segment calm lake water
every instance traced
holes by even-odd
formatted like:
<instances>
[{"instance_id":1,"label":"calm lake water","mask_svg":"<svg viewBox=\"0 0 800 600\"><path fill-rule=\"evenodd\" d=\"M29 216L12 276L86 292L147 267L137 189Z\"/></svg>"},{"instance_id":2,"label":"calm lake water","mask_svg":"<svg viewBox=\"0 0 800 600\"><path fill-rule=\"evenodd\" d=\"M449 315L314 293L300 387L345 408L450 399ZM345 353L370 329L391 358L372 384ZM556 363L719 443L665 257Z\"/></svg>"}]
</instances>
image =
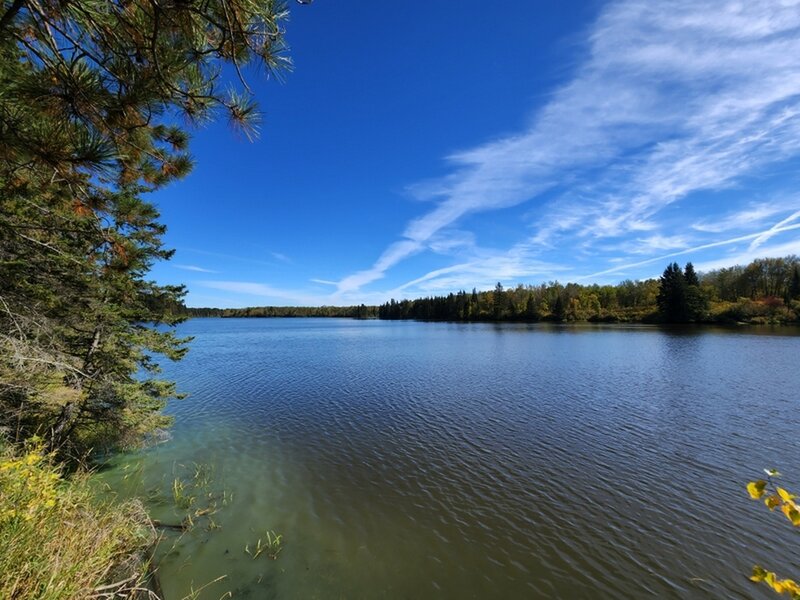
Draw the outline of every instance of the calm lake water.
<instances>
[{"instance_id":1,"label":"calm lake water","mask_svg":"<svg viewBox=\"0 0 800 600\"><path fill-rule=\"evenodd\" d=\"M148 492L155 517L174 522L181 513L165 500L175 477L187 479L196 462L209 466L220 511L187 534L167 533L160 547L160 575L167 600L178 599L223 574L200 597L216 599L229 589L238 598L776 598L769 590L746 580L755 562L786 576L800 577L800 536L783 517L748 499L744 485L773 466L783 472L786 488L800 489L800 417L798 411L800 340L795 329L739 330L392 322L327 319L194 319L180 326L180 334L196 336L185 359L164 369L191 396L168 407L176 419L171 440L141 453L119 457L103 476L121 493ZM269 529L284 536L278 560L248 555Z\"/></svg>"}]
</instances>

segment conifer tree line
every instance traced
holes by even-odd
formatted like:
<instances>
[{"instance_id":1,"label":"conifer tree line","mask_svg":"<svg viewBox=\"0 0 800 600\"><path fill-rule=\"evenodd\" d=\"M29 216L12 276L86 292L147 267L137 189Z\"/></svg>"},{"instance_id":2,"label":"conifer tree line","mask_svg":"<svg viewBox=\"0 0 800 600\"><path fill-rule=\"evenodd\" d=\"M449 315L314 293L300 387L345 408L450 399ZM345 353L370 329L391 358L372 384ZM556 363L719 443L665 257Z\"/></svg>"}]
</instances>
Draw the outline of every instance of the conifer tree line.
<instances>
[{"instance_id":1,"label":"conifer tree line","mask_svg":"<svg viewBox=\"0 0 800 600\"><path fill-rule=\"evenodd\" d=\"M640 281L626 280L616 285L584 285L554 282L537 285L521 285L507 289L499 282L492 291L463 291L413 300L391 301L378 307L378 317L382 319L405 319L471 321L516 321L665 322L669 323L714 322L786 323L800 321L800 259L793 255L782 258L760 258L745 266L733 266L698 275L690 262L683 269L676 263L669 264L660 278Z\"/></svg>"},{"instance_id":2,"label":"conifer tree line","mask_svg":"<svg viewBox=\"0 0 800 600\"><path fill-rule=\"evenodd\" d=\"M235 318L251 317L258 318L275 318L318 317L341 318L368 319L377 318L377 307L362 304L351 306L325 306L313 307L291 306L269 306L238 308L181 308L177 311L188 317L212 317Z\"/></svg>"},{"instance_id":3,"label":"conifer tree line","mask_svg":"<svg viewBox=\"0 0 800 600\"><path fill-rule=\"evenodd\" d=\"M0 6L0 427L7 437L20 441L33 434L44 435L51 447L68 454L127 443L164 422L158 410L177 393L172 383L158 379L154 353L178 360L186 350L185 342L166 327L179 321L173 310L185 292L182 287L157 285L147 278L153 262L168 259L172 253L161 244L165 228L147 195L190 172L187 127L222 116L251 136L257 132L257 110L242 75L247 65L260 67L270 75L288 67L284 41L285 6L272 0L207 0L201 3L178 0L4 0ZM235 74L233 83L221 76L226 63Z\"/></svg>"}]
</instances>

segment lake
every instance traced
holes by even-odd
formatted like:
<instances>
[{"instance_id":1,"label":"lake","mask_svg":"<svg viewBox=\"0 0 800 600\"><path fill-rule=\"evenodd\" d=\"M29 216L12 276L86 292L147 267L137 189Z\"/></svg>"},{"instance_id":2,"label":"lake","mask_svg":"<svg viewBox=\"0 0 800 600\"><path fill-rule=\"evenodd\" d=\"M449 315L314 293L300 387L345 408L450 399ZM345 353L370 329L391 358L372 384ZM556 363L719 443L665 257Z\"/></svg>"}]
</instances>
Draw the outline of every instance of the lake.
<instances>
[{"instance_id":1,"label":"lake","mask_svg":"<svg viewBox=\"0 0 800 600\"><path fill-rule=\"evenodd\" d=\"M785 577L800 577L800 531L747 496L745 483L763 476L763 467L779 468L784 486L800 491L800 444L798 408L800 337L797 329L661 329L654 327L431 323L326 319L193 319L179 326L179 334L195 336L185 360L165 365L165 377L175 379L190 396L167 407L176 420L170 440L142 452L117 457L103 476L121 494L146 493L155 518L173 522L183 513L168 501L175 478L191 483L194 470L212 473L189 510L199 510L211 493L219 510L183 536L167 531L159 549L161 581L167 600L178 599L223 575L199 597L216 599L229 589L238 598L778 598L773 592L746 579L757 562ZM254 550L270 531L283 536L276 560Z\"/></svg>"}]
</instances>

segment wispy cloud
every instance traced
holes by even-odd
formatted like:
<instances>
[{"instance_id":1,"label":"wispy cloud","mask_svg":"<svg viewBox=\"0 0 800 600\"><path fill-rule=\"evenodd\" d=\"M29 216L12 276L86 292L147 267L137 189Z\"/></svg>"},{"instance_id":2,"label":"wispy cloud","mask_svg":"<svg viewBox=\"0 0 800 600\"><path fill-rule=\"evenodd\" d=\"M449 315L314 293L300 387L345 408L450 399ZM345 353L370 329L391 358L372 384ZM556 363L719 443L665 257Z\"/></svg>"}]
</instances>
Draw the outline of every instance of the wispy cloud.
<instances>
[{"instance_id":1,"label":"wispy cloud","mask_svg":"<svg viewBox=\"0 0 800 600\"><path fill-rule=\"evenodd\" d=\"M572 79L562 85L534 115L527 130L449 155L450 174L411 187L418 198L435 202L431 210L407 223L400 239L392 243L372 266L339 280L338 293L352 293L384 277L387 271L410 256L435 248L436 235L470 214L492 211L538 200L533 234L505 253L535 259L537 254L566 241L588 253L599 240L636 236L629 245L631 253L678 251L634 263L639 265L729 241L709 242L687 248L692 239L661 230L660 214L676 201L700 203L697 192L730 190L765 167L800 155L800 39L800 4L796 1L680 1L668 3L632 0L610 3L587 33L584 56ZM433 271L405 285L445 285L455 283L454 274L496 269L495 273L513 272L515 277L536 270L495 256L483 258L472 251L475 259ZM710 234L733 230L747 218L745 210L725 223L694 218L695 232ZM791 228L783 225L774 231L736 238L751 240L754 251L775 234ZM766 206L753 206L752 211L761 221L781 213ZM605 273L627 268L622 264Z\"/></svg>"},{"instance_id":2,"label":"wispy cloud","mask_svg":"<svg viewBox=\"0 0 800 600\"><path fill-rule=\"evenodd\" d=\"M402 260L414 254L419 252L423 249L423 245L419 242L409 239L396 242L389 246L371 268L357 272L345 278L338 282L338 291L340 294L352 292L359 290L362 286L382 278L387 270Z\"/></svg>"},{"instance_id":3,"label":"wispy cloud","mask_svg":"<svg viewBox=\"0 0 800 600\"><path fill-rule=\"evenodd\" d=\"M252 258L205 250L206 249L201 249L189 247L180 247L178 249L180 253L186 252L230 260L245 263L267 266L274 266L274 263Z\"/></svg>"},{"instance_id":4,"label":"wispy cloud","mask_svg":"<svg viewBox=\"0 0 800 600\"><path fill-rule=\"evenodd\" d=\"M275 305L312 306L335 305L356 305L361 303L380 304L389 298L382 292L350 294L316 294L300 289L288 289L259 282L245 281L224 281L206 280L193 283L198 287L228 292L244 298L236 301L235 306ZM250 296L251 302L245 299Z\"/></svg>"},{"instance_id":5,"label":"wispy cloud","mask_svg":"<svg viewBox=\"0 0 800 600\"><path fill-rule=\"evenodd\" d=\"M267 284L257 282L237 281L219 281L207 280L196 282L201 286L207 288L229 292L242 295L257 297L268 300L271 302L280 301L288 302L292 304L315 305L325 303L320 301L322 297L310 294L301 290L289 290L272 286Z\"/></svg>"},{"instance_id":6,"label":"wispy cloud","mask_svg":"<svg viewBox=\"0 0 800 600\"><path fill-rule=\"evenodd\" d=\"M782 198L776 201L751 204L738 211L722 215L718 215L713 218L705 218L692 224L691 228L700 232L717 233L735 230L748 229L761 224L766 220L786 212L794 207L800 207L800 201L795 198L788 200Z\"/></svg>"},{"instance_id":7,"label":"wispy cloud","mask_svg":"<svg viewBox=\"0 0 800 600\"><path fill-rule=\"evenodd\" d=\"M773 257L781 257L800 254L800 238L796 238L790 241L775 245L762 247L757 251L748 250L744 252L731 255L721 258L705 261L698 262L694 267L699 271L706 272L712 270L735 265L745 265L758 258L762 258L766 256Z\"/></svg>"},{"instance_id":8,"label":"wispy cloud","mask_svg":"<svg viewBox=\"0 0 800 600\"><path fill-rule=\"evenodd\" d=\"M277 260L281 262L288 263L292 263L292 261L289 257L284 254L277 252L270 252L270 255Z\"/></svg>"},{"instance_id":9,"label":"wispy cloud","mask_svg":"<svg viewBox=\"0 0 800 600\"><path fill-rule=\"evenodd\" d=\"M182 264L173 264L174 267L180 269L188 271L204 273L218 273L218 271L213 270L194 265Z\"/></svg>"},{"instance_id":10,"label":"wispy cloud","mask_svg":"<svg viewBox=\"0 0 800 600\"><path fill-rule=\"evenodd\" d=\"M686 248L689 244L689 237L685 235L673 235L669 236L660 234L657 234L645 237L638 237L631 243L627 242L623 242L623 247L627 254L650 254L667 250L673 250L681 248Z\"/></svg>"},{"instance_id":11,"label":"wispy cloud","mask_svg":"<svg viewBox=\"0 0 800 600\"><path fill-rule=\"evenodd\" d=\"M771 237L780 233L792 231L800 229L800 223L772 227L767 230L681 249L677 251L630 263L620 265L584 276L579 277L578 280L593 279L606 275L658 262L662 262L676 257L761 238L767 234ZM750 248L747 253L743 253L736 256L729 256L716 262L723 267L750 261L761 256L775 256L786 252L781 249L777 255L774 249L761 249L760 251ZM800 249L800 238L781 246ZM795 249L787 253L795 252Z\"/></svg>"},{"instance_id":12,"label":"wispy cloud","mask_svg":"<svg viewBox=\"0 0 800 600\"><path fill-rule=\"evenodd\" d=\"M787 217L766 231L757 236L751 243L748 249L749 252L752 252L761 246L771 238L786 230L787 226L800 218L800 210Z\"/></svg>"},{"instance_id":13,"label":"wispy cloud","mask_svg":"<svg viewBox=\"0 0 800 600\"><path fill-rule=\"evenodd\" d=\"M533 277L543 280L550 280L569 274L571 267L540 261L520 254L506 253L499 253L495 255L431 271L413 280L409 281L386 293L386 295L397 298L430 293L439 293L454 290L477 288L484 289L492 287L498 282L514 283L519 277Z\"/></svg>"}]
</instances>

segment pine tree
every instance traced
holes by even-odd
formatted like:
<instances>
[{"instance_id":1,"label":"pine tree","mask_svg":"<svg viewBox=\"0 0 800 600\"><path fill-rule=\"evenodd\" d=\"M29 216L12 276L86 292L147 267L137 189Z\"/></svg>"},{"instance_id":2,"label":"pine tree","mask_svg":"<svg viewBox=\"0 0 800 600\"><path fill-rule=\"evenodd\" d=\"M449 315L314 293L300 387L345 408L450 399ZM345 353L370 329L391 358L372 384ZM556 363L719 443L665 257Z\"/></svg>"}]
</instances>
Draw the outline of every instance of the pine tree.
<instances>
[{"instance_id":1,"label":"pine tree","mask_svg":"<svg viewBox=\"0 0 800 600\"><path fill-rule=\"evenodd\" d=\"M800 299L800 265L795 264L792 271L792 274L788 289L789 300L795 300Z\"/></svg>"},{"instance_id":2,"label":"pine tree","mask_svg":"<svg viewBox=\"0 0 800 600\"><path fill-rule=\"evenodd\" d=\"M172 253L162 247L163 228L157 211L143 196L185 175L191 169L187 133L173 124L181 113L195 123L222 113L249 135L256 134L257 109L246 91L229 91L221 77L220 63L230 63L238 73L245 63L260 64L273 74L287 65L281 24L287 11L272 1L217 0L201 3L171 1L147 3L92 0L40 3L17 0L3 3L0 15L0 426L11 425L23 435L38 432L48 436L53 447L122 443L163 422L158 409L176 392L172 384L158 379L152 352L177 360L186 350L175 334L152 326L178 322L171 310L184 294L181 287L156 285L145 278L154 261L168 259ZM61 381L57 403L51 391ZM152 376L138 378L140 370Z\"/></svg>"},{"instance_id":3,"label":"pine tree","mask_svg":"<svg viewBox=\"0 0 800 600\"><path fill-rule=\"evenodd\" d=\"M493 302L493 317L496 321L502 319L507 305L506 293L502 284L498 282L495 288L492 296Z\"/></svg>"},{"instance_id":4,"label":"pine tree","mask_svg":"<svg viewBox=\"0 0 800 600\"><path fill-rule=\"evenodd\" d=\"M685 275L677 263L672 263L666 268L659 281L660 286L657 298L657 303L662 319L667 322L674 323L688 322L687 287Z\"/></svg>"},{"instance_id":5,"label":"pine tree","mask_svg":"<svg viewBox=\"0 0 800 600\"><path fill-rule=\"evenodd\" d=\"M527 298L525 312L525 317L530 320L539 320L540 316L538 309L536 305L536 301L533 294L529 294Z\"/></svg>"},{"instance_id":6,"label":"pine tree","mask_svg":"<svg viewBox=\"0 0 800 600\"><path fill-rule=\"evenodd\" d=\"M552 314L553 318L557 321L564 321L566 314L566 312L563 299L561 295L558 295L555 301Z\"/></svg>"},{"instance_id":7,"label":"pine tree","mask_svg":"<svg viewBox=\"0 0 800 600\"><path fill-rule=\"evenodd\" d=\"M705 320L708 310L708 299L700 287L700 282L698 277L691 262L685 265L684 275L686 286L686 320L693 322Z\"/></svg>"},{"instance_id":8,"label":"pine tree","mask_svg":"<svg viewBox=\"0 0 800 600\"><path fill-rule=\"evenodd\" d=\"M685 267L684 273L684 277L687 285L692 286L699 286L700 282L698 277L691 262L688 262Z\"/></svg>"}]
</instances>

